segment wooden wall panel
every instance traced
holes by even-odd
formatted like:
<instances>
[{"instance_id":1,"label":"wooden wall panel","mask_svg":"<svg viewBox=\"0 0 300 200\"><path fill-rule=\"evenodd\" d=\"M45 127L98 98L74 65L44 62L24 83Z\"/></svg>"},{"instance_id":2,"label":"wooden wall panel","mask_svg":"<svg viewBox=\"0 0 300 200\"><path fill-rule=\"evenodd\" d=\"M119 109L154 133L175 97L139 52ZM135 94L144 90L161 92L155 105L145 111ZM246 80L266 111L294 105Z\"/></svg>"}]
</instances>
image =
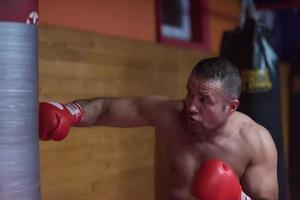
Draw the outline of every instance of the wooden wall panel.
<instances>
[{"instance_id":1,"label":"wooden wall panel","mask_svg":"<svg viewBox=\"0 0 300 200\"><path fill-rule=\"evenodd\" d=\"M208 9L209 23L210 39L211 37L210 44L210 51L218 54L220 49L221 41L223 36L223 32L226 31L230 30L234 28L238 25L239 21L240 13L240 1L232 0L209 0L208 3Z\"/></svg>"},{"instance_id":2,"label":"wooden wall panel","mask_svg":"<svg viewBox=\"0 0 300 200\"><path fill-rule=\"evenodd\" d=\"M289 131L290 119L290 78L291 80L290 73L290 67L291 66L286 63L281 63L279 67L279 72L280 92L281 99L280 104L281 110L282 128L283 140L284 152L286 169L288 169L289 157L289 135L290 129Z\"/></svg>"},{"instance_id":3,"label":"wooden wall panel","mask_svg":"<svg viewBox=\"0 0 300 200\"><path fill-rule=\"evenodd\" d=\"M97 34L87 33L49 26L40 26L39 82L40 90L40 100L65 102L80 98L84 98L100 96L139 96L149 94L162 94L181 99L185 94L185 84L190 71L197 61L210 55L194 50L180 49L148 43L102 36ZM87 128L71 128L71 134L62 142L40 142L42 200L121 200L149 200L154 199L153 187L154 145L154 139L153 128L148 127L127 129L104 127L91 127Z\"/></svg>"}]
</instances>

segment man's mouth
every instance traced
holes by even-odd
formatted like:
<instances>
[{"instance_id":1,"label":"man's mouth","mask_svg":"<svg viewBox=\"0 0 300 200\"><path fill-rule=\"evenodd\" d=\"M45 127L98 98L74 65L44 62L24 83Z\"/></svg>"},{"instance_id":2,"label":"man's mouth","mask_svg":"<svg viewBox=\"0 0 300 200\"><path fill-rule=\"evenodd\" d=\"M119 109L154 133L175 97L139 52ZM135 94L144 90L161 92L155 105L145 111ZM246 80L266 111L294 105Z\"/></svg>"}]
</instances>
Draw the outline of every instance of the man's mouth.
<instances>
[{"instance_id":1,"label":"man's mouth","mask_svg":"<svg viewBox=\"0 0 300 200\"><path fill-rule=\"evenodd\" d=\"M187 121L190 123L199 123L200 122L197 116L187 116Z\"/></svg>"}]
</instances>

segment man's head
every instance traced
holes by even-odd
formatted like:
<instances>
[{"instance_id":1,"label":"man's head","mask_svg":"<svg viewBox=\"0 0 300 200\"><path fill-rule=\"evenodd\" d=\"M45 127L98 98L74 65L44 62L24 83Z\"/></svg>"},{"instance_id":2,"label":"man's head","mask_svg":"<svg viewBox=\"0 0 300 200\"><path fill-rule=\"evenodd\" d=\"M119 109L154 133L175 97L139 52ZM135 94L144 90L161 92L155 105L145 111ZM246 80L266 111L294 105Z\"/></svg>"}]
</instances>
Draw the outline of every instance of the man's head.
<instances>
[{"instance_id":1,"label":"man's head","mask_svg":"<svg viewBox=\"0 0 300 200\"><path fill-rule=\"evenodd\" d=\"M237 67L231 62L223 58L214 57L202 60L193 68L187 83L187 94L185 107L188 125L192 130L197 132L206 131L210 131L217 128L223 124L226 120L238 107L239 103L238 99L241 92L241 78Z\"/></svg>"},{"instance_id":2,"label":"man's head","mask_svg":"<svg viewBox=\"0 0 300 200\"><path fill-rule=\"evenodd\" d=\"M222 84L224 92L229 98L238 99L240 95L241 91L241 78L239 72L239 71L235 65L230 61L226 59L217 57L212 57L214 58L210 58L202 60L198 63L195 66L192 71L192 74L199 78L203 78L207 80L220 81Z\"/></svg>"}]
</instances>

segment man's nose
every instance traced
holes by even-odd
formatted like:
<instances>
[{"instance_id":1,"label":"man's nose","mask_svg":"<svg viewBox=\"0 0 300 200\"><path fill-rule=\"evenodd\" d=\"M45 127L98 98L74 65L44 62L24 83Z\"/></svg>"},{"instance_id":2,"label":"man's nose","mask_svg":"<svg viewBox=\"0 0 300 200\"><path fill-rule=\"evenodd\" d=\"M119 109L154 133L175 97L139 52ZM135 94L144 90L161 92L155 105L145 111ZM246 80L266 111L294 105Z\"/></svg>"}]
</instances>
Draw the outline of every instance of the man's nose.
<instances>
[{"instance_id":1,"label":"man's nose","mask_svg":"<svg viewBox=\"0 0 300 200\"><path fill-rule=\"evenodd\" d=\"M187 104L187 110L189 114L197 114L198 113L198 109L196 105L195 99L193 97L192 100L191 98Z\"/></svg>"}]
</instances>

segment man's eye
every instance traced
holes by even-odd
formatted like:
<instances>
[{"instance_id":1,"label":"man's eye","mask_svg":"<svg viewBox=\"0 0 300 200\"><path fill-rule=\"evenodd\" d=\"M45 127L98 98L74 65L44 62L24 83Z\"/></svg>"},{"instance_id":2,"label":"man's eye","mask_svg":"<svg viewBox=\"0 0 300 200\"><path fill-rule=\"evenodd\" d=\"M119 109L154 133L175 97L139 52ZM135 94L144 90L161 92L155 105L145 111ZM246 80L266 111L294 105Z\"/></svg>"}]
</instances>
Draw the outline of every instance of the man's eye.
<instances>
[{"instance_id":1,"label":"man's eye","mask_svg":"<svg viewBox=\"0 0 300 200\"><path fill-rule=\"evenodd\" d=\"M200 102L205 103L207 103L207 99L206 98L200 97Z\"/></svg>"}]
</instances>

